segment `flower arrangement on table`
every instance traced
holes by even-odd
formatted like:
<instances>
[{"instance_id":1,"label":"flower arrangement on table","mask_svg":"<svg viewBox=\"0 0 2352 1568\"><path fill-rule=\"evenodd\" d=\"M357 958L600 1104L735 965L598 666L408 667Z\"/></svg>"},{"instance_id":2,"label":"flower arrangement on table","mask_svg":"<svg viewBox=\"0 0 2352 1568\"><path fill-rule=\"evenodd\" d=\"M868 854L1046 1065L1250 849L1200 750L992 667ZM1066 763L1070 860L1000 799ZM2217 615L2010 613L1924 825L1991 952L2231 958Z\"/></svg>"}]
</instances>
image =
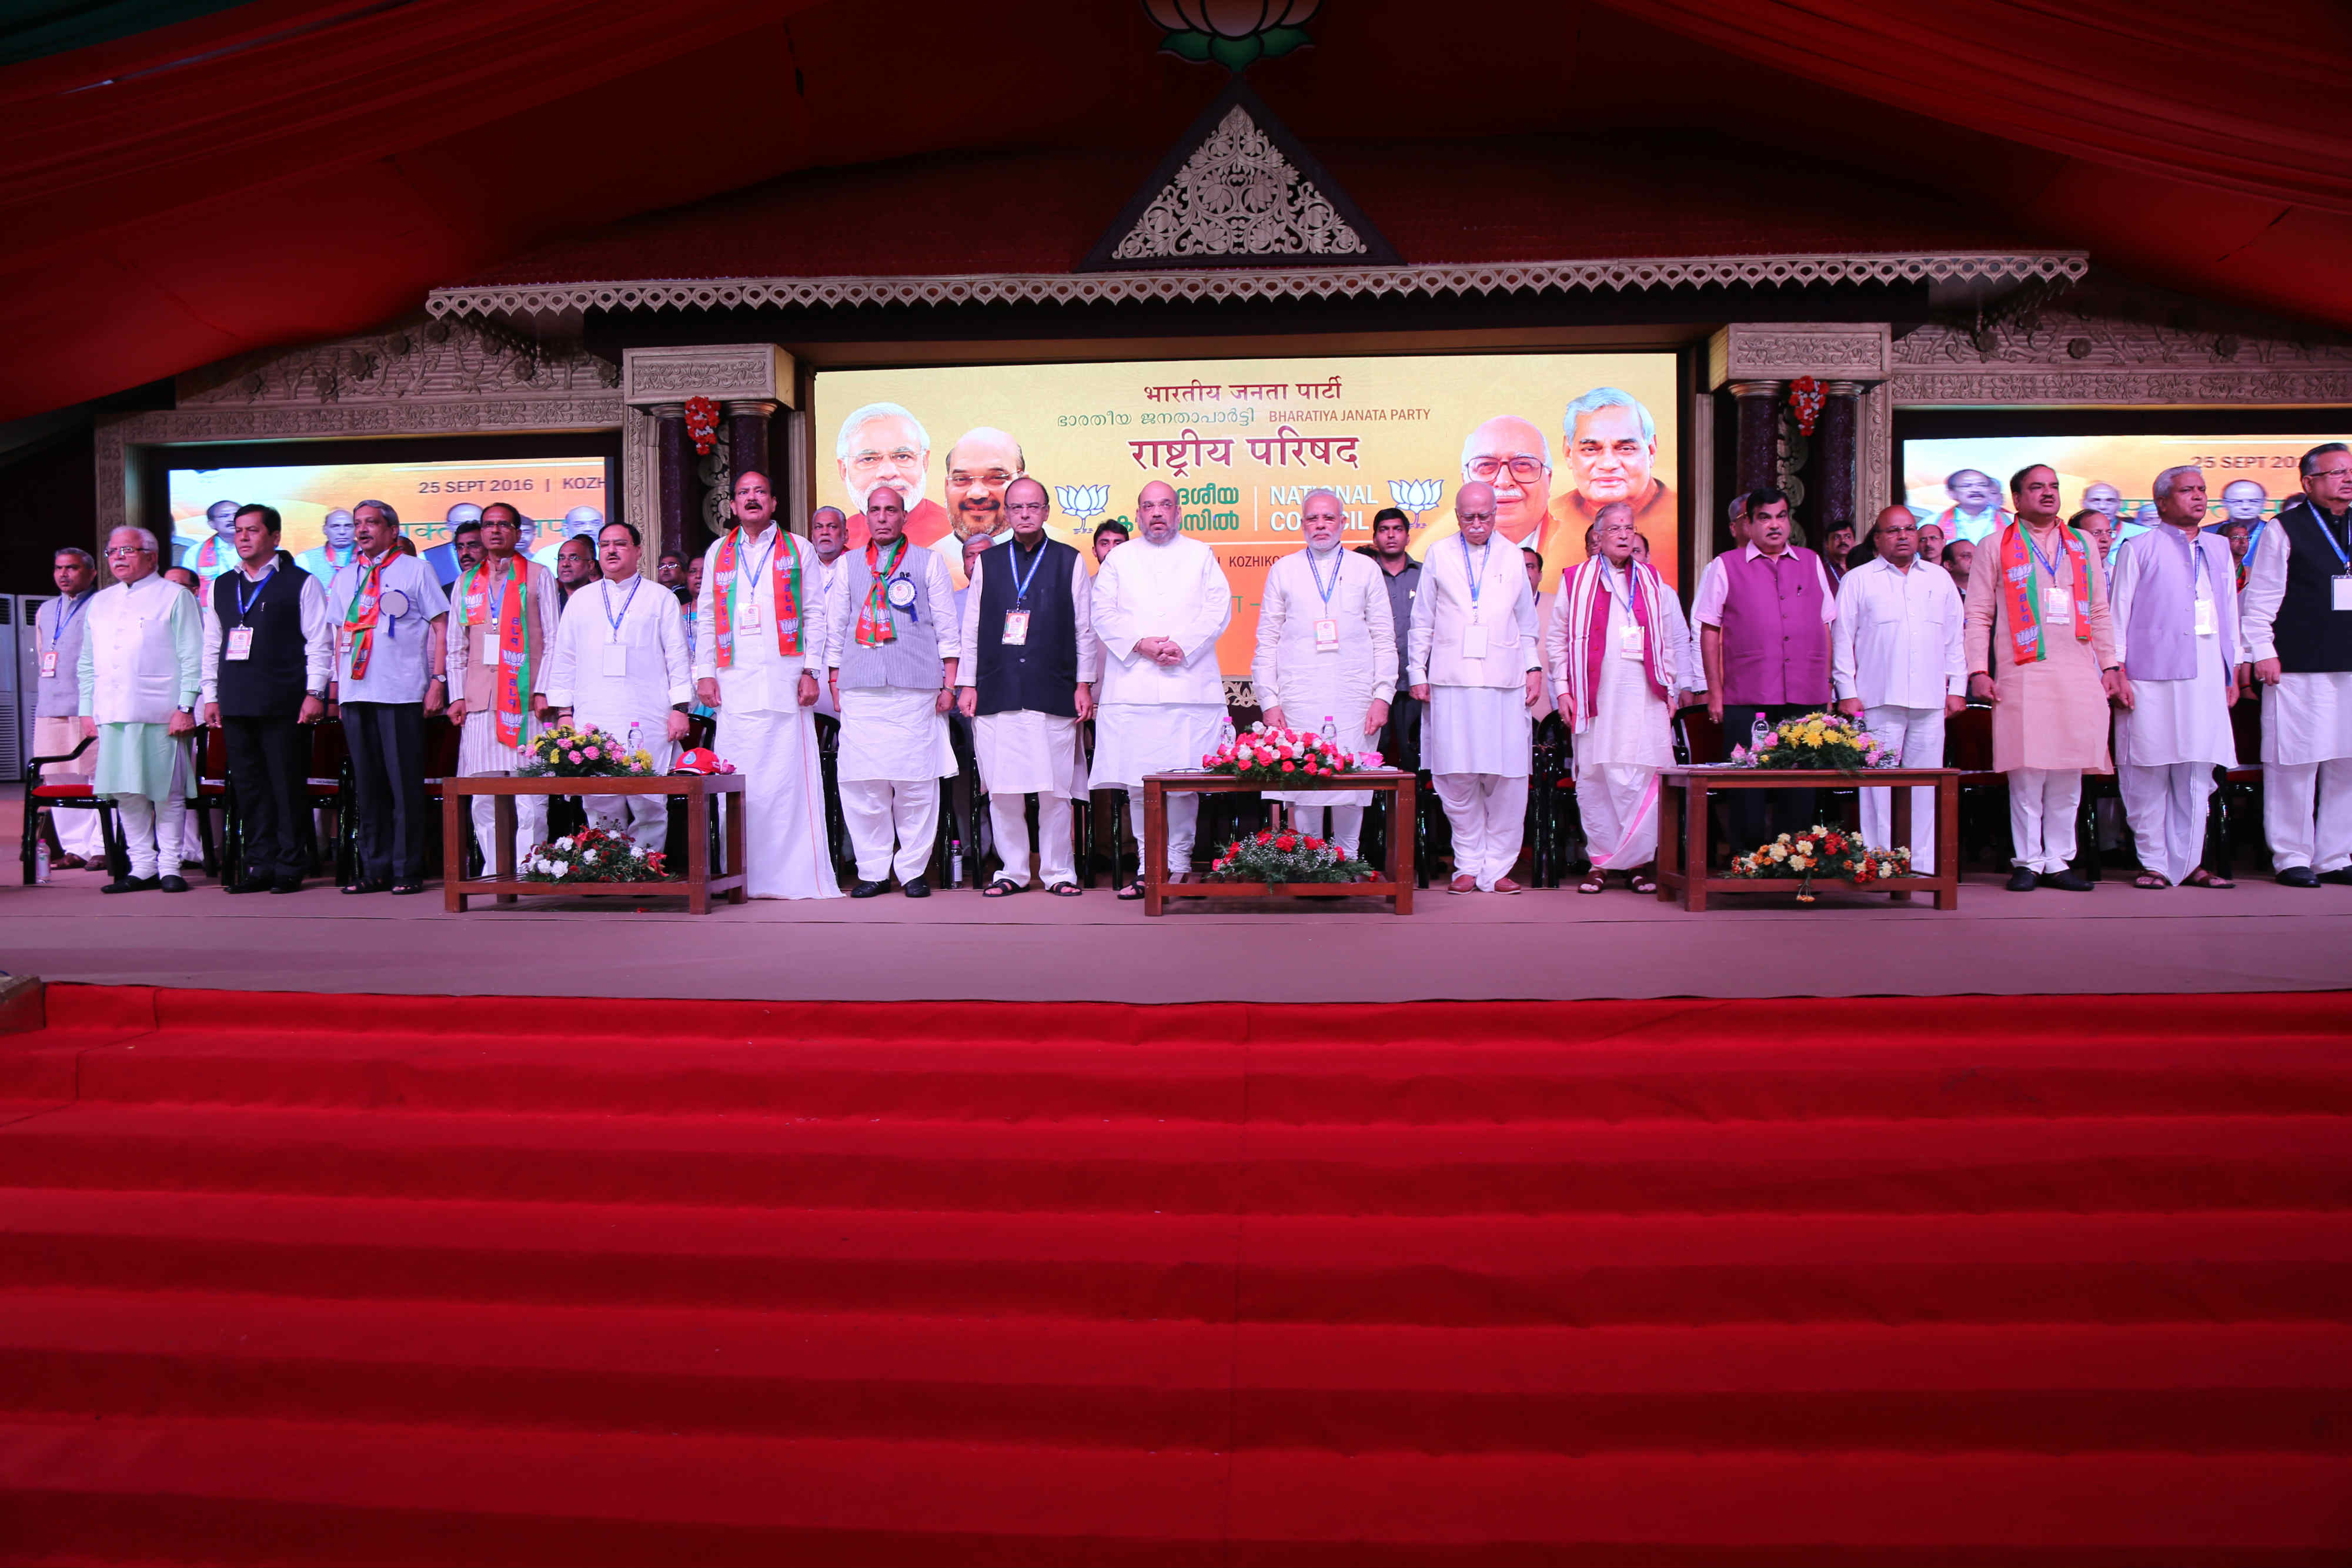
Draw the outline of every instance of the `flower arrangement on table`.
<instances>
[{"instance_id":1,"label":"flower arrangement on table","mask_svg":"<svg viewBox=\"0 0 2352 1568\"><path fill-rule=\"evenodd\" d=\"M1800 834L1784 833L1749 854L1734 857L1729 874L1736 878L1799 880L1798 901L1814 902L1811 884L1814 878L1847 880L1858 887L1909 874L1910 852L1907 848L1890 851L1865 846L1850 834L1818 825Z\"/></svg>"},{"instance_id":2,"label":"flower arrangement on table","mask_svg":"<svg viewBox=\"0 0 2352 1568\"><path fill-rule=\"evenodd\" d=\"M1728 759L1732 767L1771 769L1832 769L1847 772L1900 766L1900 756L1885 747L1856 719L1829 712L1815 712L1780 722L1760 746L1736 745Z\"/></svg>"},{"instance_id":3,"label":"flower arrangement on table","mask_svg":"<svg viewBox=\"0 0 2352 1568\"><path fill-rule=\"evenodd\" d=\"M1236 840L1227 845L1213 862L1209 875L1213 881L1276 883L1342 883L1374 880L1377 873L1367 862L1346 855L1336 843L1309 835L1268 830Z\"/></svg>"},{"instance_id":4,"label":"flower arrangement on table","mask_svg":"<svg viewBox=\"0 0 2352 1568\"><path fill-rule=\"evenodd\" d=\"M651 754L642 747L631 752L619 741L595 727L581 729L563 723L541 733L529 744L530 759L517 768L519 776L575 778L649 777L656 773Z\"/></svg>"},{"instance_id":5,"label":"flower arrangement on table","mask_svg":"<svg viewBox=\"0 0 2352 1568\"><path fill-rule=\"evenodd\" d=\"M1276 784L1294 784L1303 778L1328 778L1381 768L1383 760L1377 752L1349 753L1318 733L1271 728L1260 722L1201 759L1204 771Z\"/></svg>"},{"instance_id":6,"label":"flower arrangement on table","mask_svg":"<svg viewBox=\"0 0 2352 1568\"><path fill-rule=\"evenodd\" d=\"M663 852L641 850L629 837L593 827L535 847L520 870L520 878L528 881L614 883L668 880Z\"/></svg>"}]
</instances>

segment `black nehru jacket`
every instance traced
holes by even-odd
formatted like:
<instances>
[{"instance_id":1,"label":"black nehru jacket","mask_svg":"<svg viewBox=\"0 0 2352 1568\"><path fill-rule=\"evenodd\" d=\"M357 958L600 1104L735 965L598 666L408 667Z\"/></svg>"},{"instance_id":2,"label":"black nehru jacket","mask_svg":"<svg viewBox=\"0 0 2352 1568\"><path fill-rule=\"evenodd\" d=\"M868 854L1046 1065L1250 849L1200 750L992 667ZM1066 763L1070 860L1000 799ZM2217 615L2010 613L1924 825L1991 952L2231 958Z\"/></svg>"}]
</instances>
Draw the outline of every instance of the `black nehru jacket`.
<instances>
[{"instance_id":1,"label":"black nehru jacket","mask_svg":"<svg viewBox=\"0 0 2352 1568\"><path fill-rule=\"evenodd\" d=\"M224 718L296 718L306 694L305 643L301 620L301 595L310 574L298 568L280 565L257 591L239 569L224 572L213 581L214 612L222 629L222 653L216 672L218 706ZM239 661L226 656L232 630L242 624L253 627L251 657ZM239 589L250 599L250 609L239 613Z\"/></svg>"},{"instance_id":2,"label":"black nehru jacket","mask_svg":"<svg viewBox=\"0 0 2352 1568\"><path fill-rule=\"evenodd\" d=\"M1072 602L1073 572L1083 570L1076 549L1050 538L1042 543L1043 560L1023 549L1017 538L984 553L977 639L977 711L980 716L1026 710L1075 718L1077 674L1076 630ZM1035 570L1019 606L1031 613L1024 644L1004 646L1002 634L1006 612L1015 607L1015 575L1024 573Z\"/></svg>"},{"instance_id":3,"label":"black nehru jacket","mask_svg":"<svg viewBox=\"0 0 2352 1568\"><path fill-rule=\"evenodd\" d=\"M2278 512L2272 525L2284 529L2290 547L2287 580L2274 624L2273 638L2283 673L2329 673L2352 671L2352 612L2333 611L2333 580L2345 570L2342 554L2347 541L2323 519L2305 497L2298 497Z\"/></svg>"}]
</instances>

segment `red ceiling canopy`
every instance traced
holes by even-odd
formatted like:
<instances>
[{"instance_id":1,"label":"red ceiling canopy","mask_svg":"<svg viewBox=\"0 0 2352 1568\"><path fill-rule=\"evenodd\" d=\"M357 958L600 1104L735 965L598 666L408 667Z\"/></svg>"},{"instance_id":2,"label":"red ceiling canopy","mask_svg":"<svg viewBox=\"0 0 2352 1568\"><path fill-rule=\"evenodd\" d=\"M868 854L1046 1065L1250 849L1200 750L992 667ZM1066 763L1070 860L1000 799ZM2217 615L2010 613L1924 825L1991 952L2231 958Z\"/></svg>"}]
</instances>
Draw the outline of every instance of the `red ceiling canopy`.
<instances>
[{"instance_id":1,"label":"red ceiling canopy","mask_svg":"<svg viewBox=\"0 0 2352 1568\"><path fill-rule=\"evenodd\" d=\"M429 287L605 254L615 222L811 169L864 236L816 235L759 252L771 274L819 249L833 271L985 270L1035 249L1009 168L1091 168L1096 183L1041 192L1062 234L1107 225L1126 194L1104 171L1140 174L1222 84L1223 73L1153 53L1160 33L1139 6L1024 0L984 8L909 0L883 13L855 0L256 0L210 16L0 70L0 418L66 404L258 347L353 330L415 308ZM2352 133L2340 109L2352 48L2326 0L2273 0L2256 26L2216 27L2210 8L2184 0L1503 0L1464 26L1408 0L1326 0L1308 47L1255 67L1250 79L1413 263L1500 259L1448 247L1499 244L1548 258L1642 253L1643 233L1715 232L1730 249L1830 248L1879 214L1824 212L1825 189L1843 206L1896 202L1904 225L1976 214L1986 245L2024 235L2203 293L2352 326ZM1441 164L1454 139L1487 222L1438 226L1408 208L1433 182L1395 168L1397 147ZM1649 131L1717 137L1716 172L1687 167L1639 201L1618 195ZM998 171L940 193L915 187L961 159ZM720 221L710 272L746 269Z\"/></svg>"}]
</instances>

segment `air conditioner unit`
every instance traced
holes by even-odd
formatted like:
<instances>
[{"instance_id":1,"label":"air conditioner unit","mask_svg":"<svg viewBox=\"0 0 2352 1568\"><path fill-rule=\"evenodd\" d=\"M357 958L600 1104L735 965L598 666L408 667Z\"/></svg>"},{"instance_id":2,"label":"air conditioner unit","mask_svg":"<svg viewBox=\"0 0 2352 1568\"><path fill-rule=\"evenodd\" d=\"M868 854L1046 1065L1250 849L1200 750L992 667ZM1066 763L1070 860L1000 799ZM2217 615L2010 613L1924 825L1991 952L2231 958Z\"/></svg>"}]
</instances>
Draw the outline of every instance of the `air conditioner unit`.
<instances>
[{"instance_id":1,"label":"air conditioner unit","mask_svg":"<svg viewBox=\"0 0 2352 1568\"><path fill-rule=\"evenodd\" d=\"M37 650L31 622L43 596L0 594L0 779L16 781L24 776L26 759L31 755L34 700L37 688Z\"/></svg>"}]
</instances>

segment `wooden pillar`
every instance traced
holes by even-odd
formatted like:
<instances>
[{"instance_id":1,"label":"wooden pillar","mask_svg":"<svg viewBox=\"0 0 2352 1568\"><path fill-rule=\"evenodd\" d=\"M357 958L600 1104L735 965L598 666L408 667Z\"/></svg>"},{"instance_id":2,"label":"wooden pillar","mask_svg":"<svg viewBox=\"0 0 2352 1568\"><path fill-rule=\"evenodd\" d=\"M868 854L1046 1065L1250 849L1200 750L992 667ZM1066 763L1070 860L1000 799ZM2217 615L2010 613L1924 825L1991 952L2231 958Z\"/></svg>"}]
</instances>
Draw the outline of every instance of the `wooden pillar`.
<instances>
[{"instance_id":1,"label":"wooden pillar","mask_svg":"<svg viewBox=\"0 0 2352 1568\"><path fill-rule=\"evenodd\" d=\"M1784 384L1776 381L1747 381L1731 382L1729 389L1738 400L1737 437L1737 484L1739 493L1778 484L1778 430Z\"/></svg>"},{"instance_id":2,"label":"wooden pillar","mask_svg":"<svg viewBox=\"0 0 2352 1568\"><path fill-rule=\"evenodd\" d=\"M748 471L757 471L768 476L780 517L789 517L781 477L770 465L770 421L779 403L764 400L727 400L720 405L728 423L731 454L730 471L737 476Z\"/></svg>"},{"instance_id":3,"label":"wooden pillar","mask_svg":"<svg viewBox=\"0 0 2352 1568\"><path fill-rule=\"evenodd\" d=\"M1856 516L1856 446L1860 383L1851 381L1829 381L1823 383L1824 400L1818 424L1819 442L1813 459L1813 493L1817 499L1816 516L1822 536L1843 524L1855 527L1858 538L1862 530Z\"/></svg>"},{"instance_id":4,"label":"wooden pillar","mask_svg":"<svg viewBox=\"0 0 2352 1568\"><path fill-rule=\"evenodd\" d=\"M660 549L685 554L689 550L688 521L693 504L695 487L695 454L687 431L683 403L657 403L653 409L659 433L659 514L661 529Z\"/></svg>"}]
</instances>

